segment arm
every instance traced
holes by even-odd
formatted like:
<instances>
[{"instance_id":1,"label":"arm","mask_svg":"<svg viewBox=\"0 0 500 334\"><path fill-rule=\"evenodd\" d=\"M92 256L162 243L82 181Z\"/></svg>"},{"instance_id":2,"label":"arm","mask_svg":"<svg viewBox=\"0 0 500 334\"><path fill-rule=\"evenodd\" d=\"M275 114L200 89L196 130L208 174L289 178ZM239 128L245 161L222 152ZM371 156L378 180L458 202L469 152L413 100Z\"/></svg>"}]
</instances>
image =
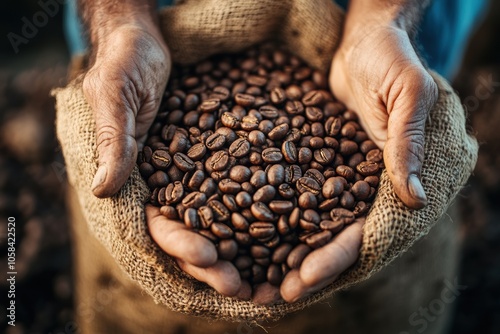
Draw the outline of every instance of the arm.
<instances>
[{"instance_id":1,"label":"arm","mask_svg":"<svg viewBox=\"0 0 500 334\"><path fill-rule=\"evenodd\" d=\"M412 45L410 37L413 33L426 4L415 0L351 0L346 18L342 40L333 60L330 75L330 85L334 95L350 109L356 111L364 128L375 143L384 149L384 162L397 194L407 206L417 209L425 206L427 199L420 181L420 172L424 155L424 126L429 111L433 106L437 98L437 86L420 61ZM336 280L340 274L354 264L358 257L362 239L363 221L360 220L346 228L341 234L322 248L314 251L306 257L299 270L293 270L286 276L281 288L281 294L286 301L294 301L314 292Z\"/></svg>"}]
</instances>

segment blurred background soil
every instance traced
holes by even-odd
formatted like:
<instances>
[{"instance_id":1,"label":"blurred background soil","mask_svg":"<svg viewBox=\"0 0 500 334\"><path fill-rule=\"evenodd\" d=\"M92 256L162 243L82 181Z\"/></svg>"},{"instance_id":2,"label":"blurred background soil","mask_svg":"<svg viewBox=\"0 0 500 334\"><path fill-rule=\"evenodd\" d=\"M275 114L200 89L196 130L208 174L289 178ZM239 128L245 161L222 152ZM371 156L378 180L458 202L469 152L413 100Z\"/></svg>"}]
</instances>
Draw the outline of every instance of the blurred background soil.
<instances>
[{"instance_id":1,"label":"blurred background soil","mask_svg":"<svg viewBox=\"0 0 500 334\"><path fill-rule=\"evenodd\" d=\"M74 305L73 296L71 256L71 242L65 208L66 173L55 135L54 124L54 100L50 95L51 88L65 85L69 59L62 31L62 9L26 43L19 46L19 52L15 53L6 36L11 31L19 33L23 24L22 17L31 18L40 8L36 1L4 1L0 6L0 27L3 31L0 52L0 222L0 295L7 296L6 272L7 264L7 216L16 217L16 327L8 326L3 302L0 311L0 333L74 333L73 317L82 305ZM481 144L478 163L473 175L457 200L461 207L463 245L461 270L458 283L467 287L454 304L456 314L450 334L478 333L500 333L500 46L497 41L500 28L500 2L495 1L488 12L487 19L472 38L462 69L453 83L468 111L470 128Z\"/></svg>"}]
</instances>

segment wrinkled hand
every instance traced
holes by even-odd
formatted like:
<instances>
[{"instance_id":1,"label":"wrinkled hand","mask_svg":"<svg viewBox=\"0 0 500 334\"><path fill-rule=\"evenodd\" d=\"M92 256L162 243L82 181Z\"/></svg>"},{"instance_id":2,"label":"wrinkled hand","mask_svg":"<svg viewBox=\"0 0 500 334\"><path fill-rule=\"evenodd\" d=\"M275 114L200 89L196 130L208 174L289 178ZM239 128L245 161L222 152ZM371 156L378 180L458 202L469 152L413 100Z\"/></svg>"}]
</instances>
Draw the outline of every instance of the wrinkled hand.
<instances>
[{"instance_id":1,"label":"wrinkled hand","mask_svg":"<svg viewBox=\"0 0 500 334\"><path fill-rule=\"evenodd\" d=\"M336 97L350 109L358 113L360 121L370 137L378 146L384 149L384 161L397 195L410 208L419 209L426 205L427 199L420 181L420 175L424 152L424 127L427 116L437 99L437 86L418 58L411 44L407 33L392 26L363 27L363 33L351 32L344 34L344 38L332 62L330 81L331 88ZM288 302L293 302L321 289L334 281L357 260L361 246L363 219L360 219L344 230L326 246L312 252L306 257L299 270L292 270L285 278L280 289L281 296Z\"/></svg>"},{"instance_id":2,"label":"wrinkled hand","mask_svg":"<svg viewBox=\"0 0 500 334\"><path fill-rule=\"evenodd\" d=\"M198 233L191 231L182 223L168 219L160 213L160 209L151 205L146 205L146 215L149 231L153 239L163 251L175 258L180 268L184 271L192 276L199 281L206 283L222 294L228 296L235 296L241 299L249 299L251 294L251 289L249 284L241 281L238 270L230 262L217 259L217 252L213 243Z\"/></svg>"},{"instance_id":3,"label":"wrinkled hand","mask_svg":"<svg viewBox=\"0 0 500 334\"><path fill-rule=\"evenodd\" d=\"M438 93L437 86L433 79L423 66L410 42L407 32L393 26L376 26L366 27L361 31L344 34L344 38L332 62L330 78L330 83L333 94L350 109L358 113L362 125L370 137L379 147L384 149L384 162L397 195L409 208L420 209L426 205L427 199L420 181L420 176L424 153L424 128L427 115L436 102Z\"/></svg>"},{"instance_id":4,"label":"wrinkled hand","mask_svg":"<svg viewBox=\"0 0 500 334\"><path fill-rule=\"evenodd\" d=\"M104 41L99 42L93 66L86 75L83 82L83 89L86 99L94 111L96 124L97 147L99 168L95 175L91 188L96 197L108 197L114 195L127 180L135 164L138 152L157 113L170 72L171 62L168 50L156 27L129 24L118 27L109 34Z\"/></svg>"}]
</instances>

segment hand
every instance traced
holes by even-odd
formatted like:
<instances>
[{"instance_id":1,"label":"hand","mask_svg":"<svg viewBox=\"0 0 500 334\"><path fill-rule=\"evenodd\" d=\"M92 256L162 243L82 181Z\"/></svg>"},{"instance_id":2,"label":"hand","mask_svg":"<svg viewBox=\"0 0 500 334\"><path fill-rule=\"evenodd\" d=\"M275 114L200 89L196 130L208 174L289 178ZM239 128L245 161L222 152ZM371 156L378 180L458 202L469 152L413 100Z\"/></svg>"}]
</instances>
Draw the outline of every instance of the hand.
<instances>
[{"instance_id":1,"label":"hand","mask_svg":"<svg viewBox=\"0 0 500 334\"><path fill-rule=\"evenodd\" d=\"M418 209L426 205L427 199L420 181L421 168L424 157L424 128L427 115L436 102L438 94L437 85L421 63L410 41L407 32L392 25L376 23L372 24L363 22L364 26L345 31L343 40L336 53L331 66L330 83L333 94L350 109L357 112L361 123L370 137L379 147L384 149L384 162L397 195L409 208Z\"/></svg>"},{"instance_id":2,"label":"hand","mask_svg":"<svg viewBox=\"0 0 500 334\"><path fill-rule=\"evenodd\" d=\"M283 299L288 302L294 302L311 294L325 287L335 281L341 274L355 263L358 258L362 240L362 228L364 224L364 219L357 219L355 222L345 228L326 245L310 253L304 260L299 269L291 270L286 276L280 288L280 293Z\"/></svg>"},{"instance_id":3,"label":"hand","mask_svg":"<svg viewBox=\"0 0 500 334\"><path fill-rule=\"evenodd\" d=\"M199 281L206 283L222 294L228 296L235 296L241 299L249 299L251 294L251 289L249 284L241 281L238 270L230 262L217 259L217 252L213 243L201 235L189 230L185 225L180 222L167 219L165 216L161 215L159 208L147 204L145 209L147 222L150 233L153 239L160 247L165 252L175 258L180 268L184 271L192 276Z\"/></svg>"},{"instance_id":4,"label":"hand","mask_svg":"<svg viewBox=\"0 0 500 334\"><path fill-rule=\"evenodd\" d=\"M86 99L94 111L96 124L97 147L99 168L95 175L91 188L96 197L108 197L114 195L126 181L135 165L137 154L157 113L170 72L171 64L169 52L157 28L152 24L124 24L111 30L104 40L98 43L94 64L84 78L83 89Z\"/></svg>"}]
</instances>

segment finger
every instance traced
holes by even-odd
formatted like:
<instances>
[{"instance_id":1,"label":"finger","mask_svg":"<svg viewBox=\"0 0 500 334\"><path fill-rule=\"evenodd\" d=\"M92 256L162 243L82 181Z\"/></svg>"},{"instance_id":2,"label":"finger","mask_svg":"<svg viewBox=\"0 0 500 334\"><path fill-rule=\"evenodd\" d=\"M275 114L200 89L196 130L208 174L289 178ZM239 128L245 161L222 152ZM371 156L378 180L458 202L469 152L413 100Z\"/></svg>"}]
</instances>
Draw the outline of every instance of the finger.
<instances>
[{"instance_id":1,"label":"finger","mask_svg":"<svg viewBox=\"0 0 500 334\"><path fill-rule=\"evenodd\" d=\"M269 282L265 282L256 286L252 297L253 302L260 305L269 305L274 304L281 300L280 291L279 287L273 286Z\"/></svg>"},{"instance_id":2,"label":"finger","mask_svg":"<svg viewBox=\"0 0 500 334\"><path fill-rule=\"evenodd\" d=\"M300 268L300 278L306 287L315 287L324 282L331 283L342 273L356 262L361 248L364 219L359 219L352 224L348 226L343 230L328 244L310 253L304 260Z\"/></svg>"},{"instance_id":3,"label":"finger","mask_svg":"<svg viewBox=\"0 0 500 334\"><path fill-rule=\"evenodd\" d=\"M241 284L240 276L236 268L230 262L218 260L213 266L205 268L201 268L178 259L178 263L181 269L192 276L199 281L206 283L220 293L226 296L236 296L240 292Z\"/></svg>"},{"instance_id":4,"label":"finger","mask_svg":"<svg viewBox=\"0 0 500 334\"><path fill-rule=\"evenodd\" d=\"M427 115L437 99L437 87L431 76L423 70L424 74L416 74L414 79L415 85L407 84L395 98L393 106L387 106L389 114L387 143L384 148L384 160L388 174L394 186L394 190L403 203L412 209L419 209L427 205L427 198L421 182L421 170L424 157L424 132Z\"/></svg>"},{"instance_id":5,"label":"finger","mask_svg":"<svg viewBox=\"0 0 500 334\"><path fill-rule=\"evenodd\" d=\"M96 123L96 139L98 159L98 169L94 177L91 189L95 196L102 198L111 196L117 193L130 175L137 156L137 147L135 137L135 117L139 108L138 101L133 84L128 80L112 73L108 75L103 69L99 72L91 71L84 80L83 89L87 100L94 112Z\"/></svg>"},{"instance_id":6,"label":"finger","mask_svg":"<svg viewBox=\"0 0 500 334\"><path fill-rule=\"evenodd\" d=\"M215 246L206 238L194 232L188 230L186 226L182 223L170 220L160 214L160 209L151 205L146 205L145 209L149 231L154 241L168 254L190 264L202 267L206 267L214 265L217 260L217 252Z\"/></svg>"},{"instance_id":7,"label":"finger","mask_svg":"<svg viewBox=\"0 0 500 334\"><path fill-rule=\"evenodd\" d=\"M283 299L287 302L294 302L298 300L306 293L309 288L300 278L300 274L298 269L294 269L287 273L281 285L280 290L280 294Z\"/></svg>"}]
</instances>

